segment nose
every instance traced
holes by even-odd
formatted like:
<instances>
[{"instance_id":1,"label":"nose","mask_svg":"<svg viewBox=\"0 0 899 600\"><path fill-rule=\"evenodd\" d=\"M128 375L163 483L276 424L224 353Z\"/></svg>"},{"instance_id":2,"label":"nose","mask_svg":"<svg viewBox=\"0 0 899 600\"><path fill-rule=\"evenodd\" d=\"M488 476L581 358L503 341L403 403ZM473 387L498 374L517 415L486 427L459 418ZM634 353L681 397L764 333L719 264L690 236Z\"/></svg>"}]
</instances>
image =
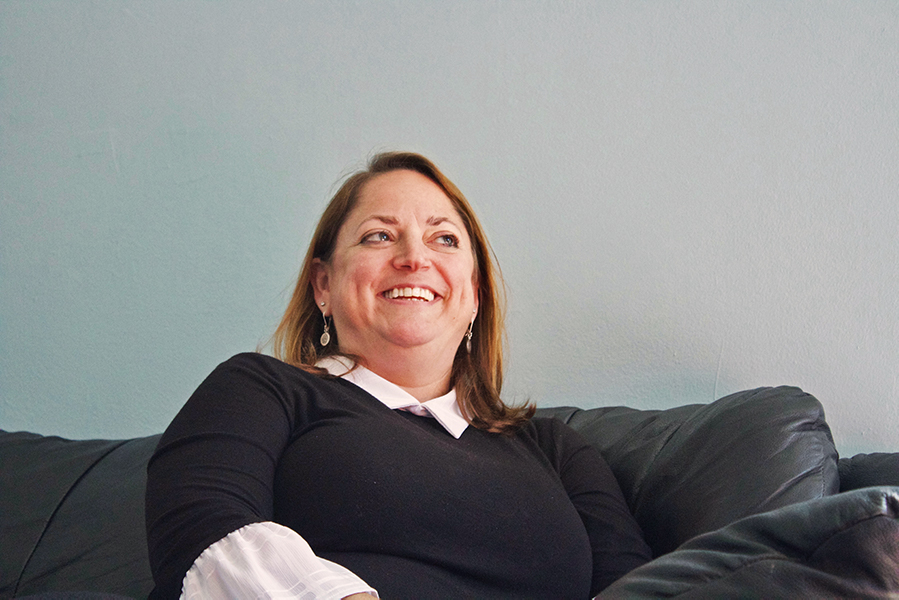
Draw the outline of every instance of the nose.
<instances>
[{"instance_id":1,"label":"nose","mask_svg":"<svg viewBox=\"0 0 899 600\"><path fill-rule=\"evenodd\" d=\"M427 254L428 250L422 241L408 238L403 238L396 246L396 254L393 262L395 268L414 271L425 268L429 265L429 258Z\"/></svg>"}]
</instances>

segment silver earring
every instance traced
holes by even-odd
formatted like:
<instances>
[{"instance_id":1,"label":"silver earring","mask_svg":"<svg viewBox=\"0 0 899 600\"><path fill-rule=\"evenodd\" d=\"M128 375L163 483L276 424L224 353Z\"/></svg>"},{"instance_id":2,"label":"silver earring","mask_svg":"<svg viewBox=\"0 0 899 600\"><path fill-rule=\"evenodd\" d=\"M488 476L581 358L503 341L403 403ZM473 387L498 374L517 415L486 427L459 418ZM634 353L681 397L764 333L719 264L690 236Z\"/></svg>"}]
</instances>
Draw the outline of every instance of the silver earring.
<instances>
[{"instance_id":1,"label":"silver earring","mask_svg":"<svg viewBox=\"0 0 899 600\"><path fill-rule=\"evenodd\" d=\"M320 338L320 344L324 347L328 345L330 341L330 335L329 331L330 327L329 324L328 317L323 314L324 326L324 330Z\"/></svg>"},{"instance_id":2,"label":"silver earring","mask_svg":"<svg viewBox=\"0 0 899 600\"><path fill-rule=\"evenodd\" d=\"M471 353L472 344L471 341L473 334L473 321L472 319L469 329L465 335L466 339L466 349L469 354Z\"/></svg>"}]
</instances>

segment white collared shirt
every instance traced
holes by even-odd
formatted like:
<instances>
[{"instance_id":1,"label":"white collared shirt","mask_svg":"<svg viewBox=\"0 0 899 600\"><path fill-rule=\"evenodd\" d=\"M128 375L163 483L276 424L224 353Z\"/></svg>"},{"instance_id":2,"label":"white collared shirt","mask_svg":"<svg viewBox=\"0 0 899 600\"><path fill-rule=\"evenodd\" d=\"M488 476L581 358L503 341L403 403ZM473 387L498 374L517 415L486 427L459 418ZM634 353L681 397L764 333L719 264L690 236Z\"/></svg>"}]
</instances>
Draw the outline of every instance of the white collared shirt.
<instances>
[{"instance_id":1,"label":"white collared shirt","mask_svg":"<svg viewBox=\"0 0 899 600\"><path fill-rule=\"evenodd\" d=\"M200 600L211 598L302 598L306 600L338 600L355 593L368 593L378 598L377 591L344 567L315 555L305 540L293 530L272 522L262 522L244 526L212 544L201 554L187 572L183 581L181 599ZM360 387L391 409L408 411L420 416L434 418L457 440L469 426L457 403L455 390L422 403L400 387L360 365L352 370L352 362L342 357L327 357L317 362L317 366Z\"/></svg>"},{"instance_id":2,"label":"white collared shirt","mask_svg":"<svg viewBox=\"0 0 899 600\"><path fill-rule=\"evenodd\" d=\"M317 362L316 366L325 369L331 374L342 378L353 383L379 400L391 409L408 411L421 416L429 416L435 418L457 440L469 425L456 402L456 393L455 389L442 396L427 401L421 402L399 386L383 378L364 367L359 365L352 369L353 363L342 357L327 357Z\"/></svg>"}]
</instances>

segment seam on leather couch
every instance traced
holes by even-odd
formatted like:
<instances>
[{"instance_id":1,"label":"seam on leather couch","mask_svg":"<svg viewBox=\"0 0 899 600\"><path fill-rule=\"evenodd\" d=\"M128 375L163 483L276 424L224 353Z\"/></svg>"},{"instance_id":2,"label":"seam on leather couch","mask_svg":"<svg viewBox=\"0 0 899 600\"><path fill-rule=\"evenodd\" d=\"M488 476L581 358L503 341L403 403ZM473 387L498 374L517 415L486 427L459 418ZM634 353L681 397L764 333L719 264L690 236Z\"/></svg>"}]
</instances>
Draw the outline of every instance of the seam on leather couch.
<instances>
[{"instance_id":1,"label":"seam on leather couch","mask_svg":"<svg viewBox=\"0 0 899 600\"><path fill-rule=\"evenodd\" d=\"M892 514L879 513L875 514L869 514L846 523L835 529L830 536L823 540L816 546L810 549L802 556L790 556L779 552L775 550L770 554L754 557L745 561L732 570L722 573L716 578L710 578L708 582L723 581L731 577L739 575L741 571L751 568L761 563L772 562L790 563L817 570L812 564L817 553L835 538L860 526L877 521L896 521L896 511L894 507ZM692 594L696 590L690 590L687 594ZM888 504L895 504L892 500Z\"/></svg>"},{"instance_id":2,"label":"seam on leather couch","mask_svg":"<svg viewBox=\"0 0 899 600\"><path fill-rule=\"evenodd\" d=\"M68 488L44 523L41 533L28 553L28 557L23 564L21 571L17 574L15 586L13 592L13 597L17 597L24 575L27 571L29 565L51 524L54 520L58 512L72 492L85 477L89 473L103 460L111 453L127 442L129 440L123 440L109 448L104 452L83 471Z\"/></svg>"},{"instance_id":3,"label":"seam on leather couch","mask_svg":"<svg viewBox=\"0 0 899 600\"><path fill-rule=\"evenodd\" d=\"M685 422L679 422L674 426L667 429L666 428L664 440L657 448L647 463L648 469L651 469L656 460L663 450L665 450L672 438L683 426ZM647 478L644 475L639 481L634 491L634 499L636 500L642 498L643 488Z\"/></svg>"}]
</instances>

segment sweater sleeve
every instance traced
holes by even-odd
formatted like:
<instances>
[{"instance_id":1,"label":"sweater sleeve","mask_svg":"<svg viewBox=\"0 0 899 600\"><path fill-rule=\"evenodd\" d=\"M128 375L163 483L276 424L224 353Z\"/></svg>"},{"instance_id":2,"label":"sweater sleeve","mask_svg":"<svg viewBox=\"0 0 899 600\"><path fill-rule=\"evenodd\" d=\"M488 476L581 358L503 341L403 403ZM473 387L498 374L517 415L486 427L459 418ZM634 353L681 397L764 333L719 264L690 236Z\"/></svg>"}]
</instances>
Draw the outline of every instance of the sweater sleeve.
<instances>
[{"instance_id":1,"label":"sweater sleeve","mask_svg":"<svg viewBox=\"0 0 899 600\"><path fill-rule=\"evenodd\" d=\"M581 517L590 541L593 557L592 595L596 594L626 573L652 559L651 553L640 528L629 509L619 485L610 468L599 452L575 431L560 421L553 419L538 427L541 445L555 464L567 494Z\"/></svg>"},{"instance_id":2,"label":"sweater sleeve","mask_svg":"<svg viewBox=\"0 0 899 600\"><path fill-rule=\"evenodd\" d=\"M273 511L273 484L278 458L288 442L295 423L295 402L282 369L277 369L269 357L244 353L222 363L204 380L166 430L148 466L146 509L149 557L156 586L152 598L178 598L186 572L205 549L218 540L246 525L271 520Z\"/></svg>"}]
</instances>

